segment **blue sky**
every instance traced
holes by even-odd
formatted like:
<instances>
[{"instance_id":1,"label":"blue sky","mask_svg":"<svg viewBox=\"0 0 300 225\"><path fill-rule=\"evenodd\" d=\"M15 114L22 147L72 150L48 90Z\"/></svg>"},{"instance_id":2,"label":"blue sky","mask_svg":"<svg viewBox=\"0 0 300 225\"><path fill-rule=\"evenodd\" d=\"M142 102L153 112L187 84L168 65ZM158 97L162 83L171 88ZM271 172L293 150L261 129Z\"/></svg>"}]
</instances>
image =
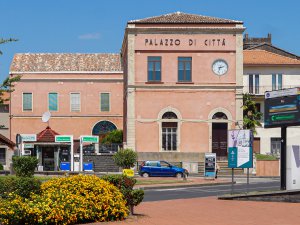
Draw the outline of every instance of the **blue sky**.
<instances>
[{"instance_id":1,"label":"blue sky","mask_svg":"<svg viewBox=\"0 0 300 225\"><path fill-rule=\"evenodd\" d=\"M288 51L300 55L300 43L299 14L300 0L271 1L255 0L250 1L232 0L153 0L149 1L143 0L32 0L0 0L0 38L18 38L18 42L0 45L0 49L4 53L0 58L0 80L4 79L9 73L9 66L15 53L61 52L86 53L119 52L127 20L137 19L179 11L190 13L238 20L242 20L250 36L267 36L267 32L273 34L273 44Z\"/></svg>"}]
</instances>

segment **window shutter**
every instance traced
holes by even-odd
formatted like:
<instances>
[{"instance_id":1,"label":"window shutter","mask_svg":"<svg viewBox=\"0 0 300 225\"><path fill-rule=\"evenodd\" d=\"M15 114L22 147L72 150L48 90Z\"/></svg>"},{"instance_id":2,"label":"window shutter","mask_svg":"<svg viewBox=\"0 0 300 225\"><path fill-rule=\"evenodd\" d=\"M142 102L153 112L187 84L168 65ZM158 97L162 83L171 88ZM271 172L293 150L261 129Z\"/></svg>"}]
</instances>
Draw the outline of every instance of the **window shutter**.
<instances>
[{"instance_id":1,"label":"window shutter","mask_svg":"<svg viewBox=\"0 0 300 225\"><path fill-rule=\"evenodd\" d=\"M80 110L80 93L71 93L71 111L74 112L79 112Z\"/></svg>"},{"instance_id":2,"label":"window shutter","mask_svg":"<svg viewBox=\"0 0 300 225\"><path fill-rule=\"evenodd\" d=\"M23 93L23 111L32 111L32 93Z\"/></svg>"},{"instance_id":3,"label":"window shutter","mask_svg":"<svg viewBox=\"0 0 300 225\"><path fill-rule=\"evenodd\" d=\"M109 93L101 93L100 100L101 98L101 111L108 112L110 108Z\"/></svg>"},{"instance_id":4,"label":"window shutter","mask_svg":"<svg viewBox=\"0 0 300 225\"><path fill-rule=\"evenodd\" d=\"M56 93L49 93L49 99L48 97L49 101L49 111L58 111L58 94Z\"/></svg>"}]
</instances>

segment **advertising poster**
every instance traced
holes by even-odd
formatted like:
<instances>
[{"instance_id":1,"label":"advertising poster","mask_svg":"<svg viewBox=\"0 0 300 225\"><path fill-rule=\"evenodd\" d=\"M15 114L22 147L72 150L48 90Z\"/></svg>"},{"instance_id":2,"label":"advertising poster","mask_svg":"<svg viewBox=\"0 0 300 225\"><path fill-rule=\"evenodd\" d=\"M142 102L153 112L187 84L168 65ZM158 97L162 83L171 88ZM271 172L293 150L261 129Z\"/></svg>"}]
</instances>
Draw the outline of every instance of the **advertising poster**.
<instances>
[{"instance_id":1,"label":"advertising poster","mask_svg":"<svg viewBox=\"0 0 300 225\"><path fill-rule=\"evenodd\" d=\"M249 130L229 130L228 133L228 167L231 168L252 168L253 166L253 155L252 142L253 144L252 132Z\"/></svg>"},{"instance_id":2,"label":"advertising poster","mask_svg":"<svg viewBox=\"0 0 300 225\"><path fill-rule=\"evenodd\" d=\"M207 177L213 177L214 179L215 175L216 159L216 153L205 153L205 163L204 176Z\"/></svg>"}]
</instances>

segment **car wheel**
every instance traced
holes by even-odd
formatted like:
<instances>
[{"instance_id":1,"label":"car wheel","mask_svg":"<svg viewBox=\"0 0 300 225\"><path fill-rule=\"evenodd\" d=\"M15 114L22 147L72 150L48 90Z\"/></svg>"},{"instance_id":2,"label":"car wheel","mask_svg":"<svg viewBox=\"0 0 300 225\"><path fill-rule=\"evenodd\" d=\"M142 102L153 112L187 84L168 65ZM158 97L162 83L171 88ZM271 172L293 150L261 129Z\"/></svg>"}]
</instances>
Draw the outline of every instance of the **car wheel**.
<instances>
[{"instance_id":1,"label":"car wheel","mask_svg":"<svg viewBox=\"0 0 300 225\"><path fill-rule=\"evenodd\" d=\"M144 173L141 175L145 178L148 178L149 176L149 174L148 173Z\"/></svg>"},{"instance_id":2,"label":"car wheel","mask_svg":"<svg viewBox=\"0 0 300 225\"><path fill-rule=\"evenodd\" d=\"M183 177L182 173L176 173L176 177L178 178L182 178Z\"/></svg>"}]
</instances>

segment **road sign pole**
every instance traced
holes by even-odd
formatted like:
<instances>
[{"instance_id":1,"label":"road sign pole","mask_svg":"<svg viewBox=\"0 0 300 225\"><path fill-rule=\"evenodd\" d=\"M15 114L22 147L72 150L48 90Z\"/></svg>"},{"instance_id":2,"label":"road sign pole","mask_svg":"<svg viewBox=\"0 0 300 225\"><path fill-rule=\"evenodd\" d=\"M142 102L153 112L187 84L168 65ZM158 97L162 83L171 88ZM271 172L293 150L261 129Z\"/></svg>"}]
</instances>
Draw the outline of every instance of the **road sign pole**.
<instances>
[{"instance_id":1,"label":"road sign pole","mask_svg":"<svg viewBox=\"0 0 300 225\"><path fill-rule=\"evenodd\" d=\"M234 168L232 168L232 178L231 191L232 196L234 192Z\"/></svg>"},{"instance_id":2,"label":"road sign pole","mask_svg":"<svg viewBox=\"0 0 300 225\"><path fill-rule=\"evenodd\" d=\"M286 190L286 151L287 133L287 127L285 126L286 127L281 127L281 145L280 162L280 166L281 184L281 190Z\"/></svg>"}]
</instances>

